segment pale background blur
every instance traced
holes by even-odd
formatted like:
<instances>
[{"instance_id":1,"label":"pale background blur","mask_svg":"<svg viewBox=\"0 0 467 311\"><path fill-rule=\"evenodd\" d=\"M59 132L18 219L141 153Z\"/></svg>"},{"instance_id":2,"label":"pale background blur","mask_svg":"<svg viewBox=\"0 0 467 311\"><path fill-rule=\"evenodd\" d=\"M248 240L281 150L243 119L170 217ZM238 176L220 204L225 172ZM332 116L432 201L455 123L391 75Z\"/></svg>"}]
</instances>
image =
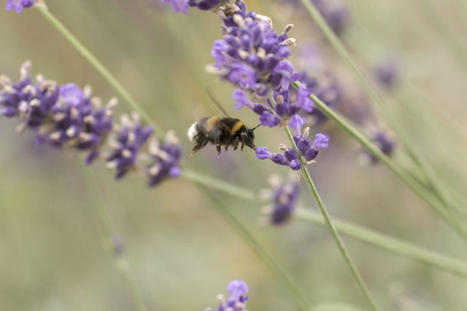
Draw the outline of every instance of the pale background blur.
<instances>
[{"instance_id":1,"label":"pale background blur","mask_svg":"<svg viewBox=\"0 0 467 311\"><path fill-rule=\"evenodd\" d=\"M81 164L70 154L34 145L32 136L15 134L15 121L2 118L0 126L0 310L134 310L123 281L112 265L112 256L102 247L96 223L96 211ZM114 233L122 236L138 287L151 310L187 311L216 306L216 294L225 292L225 285L232 279L245 279L250 287L249 311L297 310L287 292L244 242L215 211L211 204L189 181L171 180L155 189L146 189L143 181L133 176L114 183L111 173L102 166L94 169L105 193L104 199ZM467 112L465 89L467 70L467 10L462 1L404 0L348 0L353 22L342 38L360 64L367 70L389 55L395 56L401 64L402 79L399 89L386 95L388 104L406 126L407 134L432 163L444 182L461 194L466 188ZM206 87L210 87L229 112L252 126L257 120L248 110L234 111L231 97L232 87L205 72L204 67L211 62L210 51L213 41L221 36L217 16L191 10L188 16L173 13L155 0L48 1L49 8L117 77L144 106L161 126L178 132L186 156L191 147L184 133L190 124L202 116L219 113L206 95ZM467 259L465 244L393 175L381 165L369 167L359 165L359 147L331 123L320 131L331 135L331 147L322 153L311 172L333 215L462 259ZM281 228L259 226L260 206L221 194L225 203L253 233L266 249L290 271L314 304L341 301L367 308L365 303L330 235L324 228L294 221ZM351 239L344 239L368 284L385 310L467 310L467 281L463 279ZM91 84L95 94L107 100L117 94L88 63L33 9L18 14L0 9L0 72L17 79L20 64L27 59L33 62L32 72L63 83ZM252 151L215 155L213 148L207 148L192 158L185 157L183 165L255 190L267 187L267 176L276 173L286 177L289 170L256 159ZM272 17L278 31L288 22L297 25L293 34L299 42L322 40L305 11L290 12L277 3L264 0L249 0L250 7ZM325 62L343 76L348 88L358 90L359 86L330 47L321 42ZM256 144L274 148L287 139L280 129L259 129ZM306 206L317 209L303 184L301 202ZM417 108L416 115L407 111L407 101ZM118 112L129 112L122 100Z\"/></svg>"}]
</instances>

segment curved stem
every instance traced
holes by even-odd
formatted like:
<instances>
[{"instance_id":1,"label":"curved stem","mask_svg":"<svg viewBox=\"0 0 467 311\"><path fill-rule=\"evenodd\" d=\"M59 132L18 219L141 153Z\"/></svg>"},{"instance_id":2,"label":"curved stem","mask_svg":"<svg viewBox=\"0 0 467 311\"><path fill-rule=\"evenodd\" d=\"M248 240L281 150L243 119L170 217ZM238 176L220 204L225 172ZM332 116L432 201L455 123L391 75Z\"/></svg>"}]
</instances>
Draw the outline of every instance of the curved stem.
<instances>
[{"instance_id":1,"label":"curved stem","mask_svg":"<svg viewBox=\"0 0 467 311\"><path fill-rule=\"evenodd\" d=\"M369 289L356 267L351 258L349 253L338 232L317 189L306 166L307 165L302 165L301 171L302 175L306 182L308 187L318 206L322 214L325 221L326 225L334 238L339 249L353 276L361 291L372 307L376 311L380 310L374 299L370 293ZM289 128L286 126L285 130L290 142L297 153L300 154L296 145L293 139L293 136Z\"/></svg>"},{"instance_id":2,"label":"curved stem","mask_svg":"<svg viewBox=\"0 0 467 311\"><path fill-rule=\"evenodd\" d=\"M462 277L467 277L467 263L463 261L449 257L445 255L437 253L398 239L365 228L354 224L337 219L333 216L333 221L338 232L371 245L375 245L381 248L400 255L423 262L430 265ZM326 225L323 217L317 213L303 208L297 208L295 215L296 219L313 223L322 226Z\"/></svg>"},{"instance_id":3,"label":"curved stem","mask_svg":"<svg viewBox=\"0 0 467 311\"><path fill-rule=\"evenodd\" d=\"M98 192L97 188L100 187L100 183L96 181L95 173L82 169L83 175L86 174L86 185L94 206L94 210L97 214L97 225L102 237L102 242L105 249L108 250L114 261L114 266L122 277L127 287L132 300L137 311L144 311L148 310L143 298L132 276L131 265L125 253L121 250L117 250L113 240L115 237L114 233L110 225L109 217L105 209L105 204L102 198L102 194Z\"/></svg>"},{"instance_id":4,"label":"curved stem","mask_svg":"<svg viewBox=\"0 0 467 311\"><path fill-rule=\"evenodd\" d=\"M413 177L408 174L399 166L395 163L378 148L363 134L347 120L332 110L315 95L310 96L317 108L321 111L328 117L333 120L349 134L353 137L366 149L383 163L403 181L413 191L422 199L430 205L438 214L444 218L446 222L452 226L464 239L467 239L467 229L463 223L457 218L447 211L437 197L433 196L428 190L417 182ZM295 83L294 85L298 86L299 84Z\"/></svg>"},{"instance_id":5,"label":"curved stem","mask_svg":"<svg viewBox=\"0 0 467 311\"><path fill-rule=\"evenodd\" d=\"M226 208L224 204L207 189L204 185L198 184L199 189L209 197L215 204L216 209L226 221L230 223L233 229L246 241L259 257L275 275L280 282L282 284L286 287L299 305L301 310L306 311L311 310L311 305L295 282L285 269L280 266L274 259L260 244L237 218Z\"/></svg>"},{"instance_id":6,"label":"curved stem","mask_svg":"<svg viewBox=\"0 0 467 311\"><path fill-rule=\"evenodd\" d=\"M237 186L204 174L199 174L198 172L185 168L181 171L181 177L201 185L207 186L211 189L218 190L229 194L233 196L247 200L254 201L259 201L260 199L256 193L250 190L243 188Z\"/></svg>"},{"instance_id":7,"label":"curved stem","mask_svg":"<svg viewBox=\"0 0 467 311\"><path fill-rule=\"evenodd\" d=\"M333 221L338 232L349 236L372 245L406 257L410 259L418 260L434 267L463 277L467 277L467 263L457 259L432 251L428 250L416 245L363 227L358 225L333 218ZM232 196L250 201L259 202L255 192L217 179L212 177L203 175L191 170L187 172L185 168L185 173L182 173L181 177L187 180L204 186L207 188L217 190ZM294 217L300 220L312 222L323 227L327 226L322 216L299 207Z\"/></svg>"},{"instance_id":8,"label":"curved stem","mask_svg":"<svg viewBox=\"0 0 467 311\"><path fill-rule=\"evenodd\" d=\"M370 81L356 63L355 63L345 47L329 26L311 1L307 0L301 0L304 6L312 17L315 22L324 34L336 51L352 70L355 75L358 79L369 95L373 102L379 109L391 127L391 128L401 141L410 156L417 165L422 169L429 181L433 186L439 199L444 203L449 203L449 201L445 199L444 194L437 178L429 165L420 154L407 139L398 123L388 112L383 100ZM462 236L467 240L467 231L462 227ZM437 209L444 209L443 204L438 204ZM457 229L459 231L458 225L454 225ZM445 214L450 214L448 210Z\"/></svg>"},{"instance_id":9,"label":"curved stem","mask_svg":"<svg viewBox=\"0 0 467 311\"><path fill-rule=\"evenodd\" d=\"M52 26L64 36L64 37L102 76L123 98L144 120L147 124L152 126L159 138L163 137L162 130L154 121L144 109L131 95L125 88L112 74L76 37L46 8L39 7L37 8L40 12Z\"/></svg>"}]
</instances>

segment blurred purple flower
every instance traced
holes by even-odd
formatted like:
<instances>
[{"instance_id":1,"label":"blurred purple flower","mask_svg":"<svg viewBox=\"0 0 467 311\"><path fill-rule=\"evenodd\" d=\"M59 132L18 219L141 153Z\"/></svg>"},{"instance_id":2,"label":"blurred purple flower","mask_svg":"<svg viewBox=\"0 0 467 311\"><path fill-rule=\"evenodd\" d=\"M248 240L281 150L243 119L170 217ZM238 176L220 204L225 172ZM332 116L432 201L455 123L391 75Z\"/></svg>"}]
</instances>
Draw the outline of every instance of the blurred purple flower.
<instances>
[{"instance_id":1,"label":"blurred purple flower","mask_svg":"<svg viewBox=\"0 0 467 311\"><path fill-rule=\"evenodd\" d=\"M24 8L29 8L33 6L35 2L34 0L6 0L5 8L7 11L10 10L14 10L18 13L21 13Z\"/></svg>"},{"instance_id":2,"label":"blurred purple flower","mask_svg":"<svg viewBox=\"0 0 467 311\"><path fill-rule=\"evenodd\" d=\"M388 58L378 64L374 70L374 73L377 81L381 86L387 90L391 90L395 88L399 82L400 76L400 70L399 65L393 58Z\"/></svg>"},{"instance_id":3,"label":"blurred purple flower","mask_svg":"<svg viewBox=\"0 0 467 311\"><path fill-rule=\"evenodd\" d=\"M86 163L90 164L98 158L102 149L106 148L109 153L106 158L108 166L117 170L115 177L119 179L132 169L137 167L137 162L140 157L150 161L147 170L150 186L155 186L168 177L177 177L180 173L179 163L181 156L181 151L173 133L168 132L165 141L160 142L153 138L151 145L155 146L148 152L147 143L152 135L152 128L141 124L138 116L134 115L132 119L124 116L120 125L114 125L112 108L116 103L116 99L111 99L106 106L102 106L100 98L91 97L91 91L89 87L82 89L73 83L60 85L39 75L36 82L32 80L29 73L30 63L26 62L21 68L21 75L18 82L13 84L7 76L0 76L0 114L8 118L15 118L20 119L22 123L17 127L19 131L29 130L35 134L35 142L61 148L64 147L87 151ZM114 141L105 146L111 132L114 137Z\"/></svg>"},{"instance_id":4,"label":"blurred purple flower","mask_svg":"<svg viewBox=\"0 0 467 311\"><path fill-rule=\"evenodd\" d=\"M371 140L385 155L390 156L393 154L396 148L396 142L386 133L383 131L379 130L376 132L371 136ZM373 155L365 151L366 154L368 155L370 159L372 164L375 164L379 162L378 158L377 158Z\"/></svg>"},{"instance_id":5,"label":"blurred purple flower","mask_svg":"<svg viewBox=\"0 0 467 311\"><path fill-rule=\"evenodd\" d=\"M114 146L110 153L106 159L108 168L116 168L115 179L119 179L126 175L130 169L134 168L141 148L153 134L153 129L149 126L142 125L138 117L135 114L133 117L123 116L120 124L116 128L113 144Z\"/></svg>"},{"instance_id":6,"label":"blurred purple flower","mask_svg":"<svg viewBox=\"0 0 467 311\"><path fill-rule=\"evenodd\" d=\"M151 158L151 162L147 167L146 171L148 178L148 186L153 187L160 183L165 179L169 177L178 177L180 174L180 168L179 166L182 155L182 151L178 144L178 140L173 132L168 131L165 140L162 144L157 141L152 141L152 143L149 150Z\"/></svg>"},{"instance_id":7,"label":"blurred purple flower","mask_svg":"<svg viewBox=\"0 0 467 311\"><path fill-rule=\"evenodd\" d=\"M249 298L245 296L248 291L248 287L245 281L237 280L232 280L227 286L227 290L230 294L230 298L229 296L226 300L223 295L218 295L219 305L216 311L246 311L246 303ZM210 307L204 311L211 311Z\"/></svg>"},{"instance_id":8,"label":"blurred purple flower","mask_svg":"<svg viewBox=\"0 0 467 311\"><path fill-rule=\"evenodd\" d=\"M181 12L185 14L187 14L190 0L162 0L163 3L172 3L172 6L175 13Z\"/></svg>"},{"instance_id":9,"label":"blurred purple flower","mask_svg":"<svg viewBox=\"0 0 467 311\"><path fill-rule=\"evenodd\" d=\"M274 225L281 225L285 223L290 219L292 214L294 210L299 197L300 191L299 184L295 181L289 181L281 184L274 190L273 195L273 204L270 221Z\"/></svg>"}]
</instances>

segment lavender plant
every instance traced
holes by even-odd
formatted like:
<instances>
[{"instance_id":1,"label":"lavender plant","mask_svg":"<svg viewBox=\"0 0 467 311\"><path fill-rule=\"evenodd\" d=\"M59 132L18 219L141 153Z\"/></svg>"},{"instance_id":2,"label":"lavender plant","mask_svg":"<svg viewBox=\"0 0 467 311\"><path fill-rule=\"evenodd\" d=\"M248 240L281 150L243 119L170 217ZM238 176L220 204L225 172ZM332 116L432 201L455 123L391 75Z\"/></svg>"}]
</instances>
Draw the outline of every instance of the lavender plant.
<instances>
[{"instance_id":1,"label":"lavender plant","mask_svg":"<svg viewBox=\"0 0 467 311\"><path fill-rule=\"evenodd\" d=\"M116 103L116 99L111 99L108 104L103 105L101 99L92 96L90 86L82 89L75 84L69 84L59 85L56 81L47 80L40 74L35 81L30 76L30 61L22 64L19 82L14 83L8 76L0 76L0 114L8 118L17 118L20 122L16 129L21 132L28 130L34 134L37 143L63 149L72 149L88 153L84 162L89 165L99 158L104 158L108 167L116 170L115 178L120 179L131 171L135 171L146 162L145 170L148 185L152 187L171 177L178 177L180 173L179 163L181 159L181 151L176 137L172 131L167 132L166 138L162 142L154 137L152 127L141 124L140 117L135 113L131 118L123 114L120 125L114 122L113 109Z\"/></svg>"},{"instance_id":2,"label":"lavender plant","mask_svg":"<svg viewBox=\"0 0 467 311\"><path fill-rule=\"evenodd\" d=\"M311 91L300 85L295 94L292 82L297 82L299 75L295 73L292 64L285 59L290 55L289 45L295 45L296 40L288 37L287 33L292 29L291 25L285 27L283 32L278 35L272 28L272 22L270 18L248 10L245 3L240 0L219 3L215 9L223 21L224 40L216 41L211 54L216 60L217 73L224 79L229 81L259 99L263 100L266 104L251 104L246 97L236 91L237 102L239 106L249 105L254 112L261 115L260 120L263 125L273 127L288 122L295 130L295 137L288 127L285 129L293 148L285 148L283 157L275 155L281 165L287 165L294 170L301 169L302 173L345 260L362 292L374 310L379 309L349 255L306 168L304 166L316 157L318 148L327 146L329 138L324 135L318 136L314 144L310 143L308 133L299 133L303 122L298 114L301 109L306 111L307 105L310 101ZM266 150L259 147L259 158L265 158L269 155ZM295 95L295 101L291 98Z\"/></svg>"},{"instance_id":3,"label":"lavender plant","mask_svg":"<svg viewBox=\"0 0 467 311\"><path fill-rule=\"evenodd\" d=\"M181 156L180 151L176 144L176 140L170 138L170 136L161 142L155 142L155 147L149 149L153 152L141 152L144 146L151 140L152 132L149 128L141 124L139 117L124 117L120 126L112 126L111 135L115 137L114 143L110 145L113 148L111 154L107 159L109 166L117 170L116 177L120 178L132 170L137 167L137 162L141 153L150 154L150 159L155 163L147 165L147 173L149 177L154 176L156 185L159 177L165 178L166 174L177 177L180 172L178 165L174 165L174 162L178 162ZM294 146L288 150L284 147L284 151L294 151L299 164L308 164L306 160L306 153L310 154L317 153L320 145L327 145L327 139L324 135L320 137L315 137L315 141L312 145L308 139L307 130L302 133L301 130L303 117L295 113L290 115L285 114L279 117L281 119L280 123L273 126L282 125L287 121L293 127L296 138L291 139L291 144ZM281 223L290 217L291 212L294 208L298 192L296 184L283 184L276 189L273 198L275 204L275 208L272 213L272 222ZM68 103L69 107L62 107L60 104L57 114L63 113L66 115L68 112L73 118L73 109L75 105L81 107L77 102L81 102L81 96L80 91L83 95L86 91L81 90L75 85L64 85L62 93L60 89L57 101L76 102L72 104ZM59 127L60 130L65 132L65 137L54 135L54 137L58 137L59 144L49 143L54 140L50 136L45 141L52 145L60 147L74 147L80 145L75 143L73 136L68 134L68 130L74 134L76 125L73 120L64 128ZM240 71L233 75L233 81L228 75L223 78L238 84L244 89L240 91L246 96L245 91L254 96L258 96L250 87L248 84L244 87L240 84L244 77L246 69L240 67ZM266 109L270 109L271 115L279 115L275 108L278 104L278 95L273 93L276 91L272 88L268 91L269 98L261 98L266 101L262 104ZM21 105L28 109L16 107L18 112L13 112L10 117L18 117L27 120L32 116L27 114L35 105ZM215 1L201 1L188 4L199 8L203 10L215 8L218 3ZM88 161L92 162L99 157L99 150L85 148L81 148L89 151L88 157ZM219 308L228 308L233 306L229 305L230 298L223 302ZM30 127L25 128L36 132L39 141L42 141L41 134L37 131L34 126ZM8 110L14 111L8 108L16 105L9 105L5 99L6 106L2 109L2 113ZM293 82L297 78L292 75L288 79ZM308 111L301 105L301 113ZM304 97L307 101L309 96L313 97L311 93ZM299 149L302 143L306 148ZM18 96L23 96L22 92L18 92ZM301 89L309 91L305 86ZM98 135L92 131L92 135ZM246 307L239 304L238 307ZM78 130L82 131L82 129L78 127ZM162 170L165 174L160 174ZM25 102L30 101L27 98ZM314 99L320 105L318 100ZM307 182L311 182L310 178ZM386 149L382 147L379 149Z\"/></svg>"}]
</instances>

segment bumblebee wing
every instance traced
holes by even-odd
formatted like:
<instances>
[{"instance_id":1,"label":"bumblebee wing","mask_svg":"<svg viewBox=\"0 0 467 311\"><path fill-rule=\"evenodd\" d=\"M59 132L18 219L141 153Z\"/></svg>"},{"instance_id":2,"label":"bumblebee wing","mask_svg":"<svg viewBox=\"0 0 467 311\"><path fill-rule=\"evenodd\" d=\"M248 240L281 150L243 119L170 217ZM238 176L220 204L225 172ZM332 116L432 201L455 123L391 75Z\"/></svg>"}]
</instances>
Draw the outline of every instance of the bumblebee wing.
<instances>
[{"instance_id":1,"label":"bumblebee wing","mask_svg":"<svg viewBox=\"0 0 467 311\"><path fill-rule=\"evenodd\" d=\"M221 105L214 97L211 92L209 88L206 88L207 93L210 98L212 101L218 108L226 117L230 117L223 107Z\"/></svg>"}]
</instances>

